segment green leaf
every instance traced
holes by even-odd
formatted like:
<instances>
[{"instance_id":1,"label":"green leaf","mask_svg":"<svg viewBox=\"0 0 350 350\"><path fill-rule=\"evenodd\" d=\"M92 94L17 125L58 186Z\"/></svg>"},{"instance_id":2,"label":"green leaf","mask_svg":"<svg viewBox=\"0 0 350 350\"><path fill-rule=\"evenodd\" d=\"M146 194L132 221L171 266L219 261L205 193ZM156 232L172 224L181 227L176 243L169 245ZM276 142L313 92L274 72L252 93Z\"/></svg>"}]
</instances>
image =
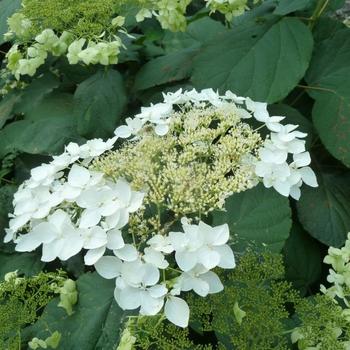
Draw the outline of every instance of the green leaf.
<instances>
[{"instance_id":1,"label":"green leaf","mask_svg":"<svg viewBox=\"0 0 350 350\"><path fill-rule=\"evenodd\" d=\"M143 90L166 83L173 83L184 79L190 77L193 67L193 60L201 45L214 37L219 33L227 31L222 24L206 17L190 23L185 33L167 33L164 38L163 43L168 53L167 55L155 58L144 65L142 67L135 77L134 89L139 90Z\"/></svg>"},{"instance_id":2,"label":"green leaf","mask_svg":"<svg viewBox=\"0 0 350 350\"><path fill-rule=\"evenodd\" d=\"M20 99L13 110L17 113L21 113L25 114L30 111L36 106L37 106L44 97L49 94L56 88L59 86L59 81L57 77L51 73L47 73L40 77L33 80L23 91L19 93L20 95Z\"/></svg>"},{"instance_id":3,"label":"green leaf","mask_svg":"<svg viewBox=\"0 0 350 350\"><path fill-rule=\"evenodd\" d=\"M317 173L317 178L320 185L317 189L306 186L302 188L302 194L300 199L297 203L298 217L304 228L315 238L321 242L329 246L342 247L345 241L347 234L350 230L350 173L343 174L339 174L323 171Z\"/></svg>"},{"instance_id":4,"label":"green leaf","mask_svg":"<svg viewBox=\"0 0 350 350\"><path fill-rule=\"evenodd\" d=\"M121 115L126 104L126 93L121 75L115 70L110 69L107 71L99 71L86 80L79 84L74 95L74 109L73 114L77 121L78 129L78 133L83 136L88 138L101 137L110 137L115 129Z\"/></svg>"},{"instance_id":5,"label":"green leaf","mask_svg":"<svg viewBox=\"0 0 350 350\"><path fill-rule=\"evenodd\" d=\"M310 30L299 20L295 18L280 18L276 16L269 16L254 24L249 23L234 28L229 32L219 35L209 43L203 46L202 52L195 59L192 80L196 88L205 88L209 87L223 91L230 90L240 95L248 96L257 101L263 101L271 103L281 100L291 91L303 76L308 66L313 46L313 40Z\"/></svg>"},{"instance_id":6,"label":"green leaf","mask_svg":"<svg viewBox=\"0 0 350 350\"><path fill-rule=\"evenodd\" d=\"M350 167L350 81L344 77L350 77L350 29L343 29L337 31L334 36L320 43L317 47L306 76L306 80L309 86L308 92L315 100L315 104L313 108L312 115L314 124L324 145L333 156L343 162L346 166Z\"/></svg>"},{"instance_id":7,"label":"green leaf","mask_svg":"<svg viewBox=\"0 0 350 350\"><path fill-rule=\"evenodd\" d=\"M3 36L8 30L7 20L16 10L20 8L21 4L21 0L1 0L0 3L0 45L4 43L4 39Z\"/></svg>"},{"instance_id":8,"label":"green leaf","mask_svg":"<svg viewBox=\"0 0 350 350\"><path fill-rule=\"evenodd\" d=\"M26 112L25 117L26 120L33 120L33 121L45 118L73 118L71 117L73 106L73 95L66 93L53 92L43 97L41 101L35 106L31 109Z\"/></svg>"},{"instance_id":9,"label":"green leaf","mask_svg":"<svg viewBox=\"0 0 350 350\"><path fill-rule=\"evenodd\" d=\"M283 16L290 13L308 8L312 3L312 0L280 0L280 1L277 7L274 12L274 14Z\"/></svg>"},{"instance_id":10,"label":"green leaf","mask_svg":"<svg viewBox=\"0 0 350 350\"><path fill-rule=\"evenodd\" d=\"M137 90L144 90L149 88L155 86L167 83L172 83L189 77L192 71L192 64L193 58L197 53L197 49L188 49L177 52L151 60L143 66L136 76L134 88Z\"/></svg>"},{"instance_id":11,"label":"green leaf","mask_svg":"<svg viewBox=\"0 0 350 350\"><path fill-rule=\"evenodd\" d=\"M238 194L234 194L226 200L226 211L216 212L213 215L213 223L217 225L227 223L230 228L231 235L236 235L238 240L239 245L245 246L251 243L265 246L272 251L279 252L282 248L286 239L288 238L291 225L291 212L288 199L282 196L272 189L267 189L260 184L254 188ZM234 236L233 240L237 239Z\"/></svg>"},{"instance_id":12,"label":"green leaf","mask_svg":"<svg viewBox=\"0 0 350 350\"><path fill-rule=\"evenodd\" d=\"M307 234L297 222L294 221L290 235L286 242L284 249L286 272L286 278L293 283L294 287L298 289L304 295L306 294L312 285L320 279L322 270L322 261L323 257L321 251L319 243Z\"/></svg>"},{"instance_id":13,"label":"green leaf","mask_svg":"<svg viewBox=\"0 0 350 350\"><path fill-rule=\"evenodd\" d=\"M18 94L7 94L0 102L0 129L4 126L8 119L9 120L13 115L13 109L20 97Z\"/></svg>"},{"instance_id":14,"label":"green leaf","mask_svg":"<svg viewBox=\"0 0 350 350\"><path fill-rule=\"evenodd\" d=\"M124 320L124 312L117 305L114 299L113 294L115 283L114 281L104 279L96 274L87 273L79 278L77 282L77 287L79 294L78 304L73 309L74 313L69 317L63 309L57 307L57 300L52 301L45 309L42 316L34 326L28 328L24 333L26 338L30 339L34 337L44 338L49 335L47 328L57 331L61 334L61 340L58 349L71 350L81 349L88 350L97 350L114 349L119 339L121 325Z\"/></svg>"},{"instance_id":15,"label":"green leaf","mask_svg":"<svg viewBox=\"0 0 350 350\"><path fill-rule=\"evenodd\" d=\"M12 210L12 201L13 195L16 191L16 187L11 185L7 185L0 187L0 252L12 252L13 250L12 244L6 244L2 242L5 236L5 228L8 227L8 215Z\"/></svg>"},{"instance_id":16,"label":"green leaf","mask_svg":"<svg viewBox=\"0 0 350 350\"><path fill-rule=\"evenodd\" d=\"M40 256L36 252L26 253L15 253L11 254L0 252L0 281L4 278L5 274L17 270L19 274L24 274L28 276L33 275L39 273L44 265L40 260Z\"/></svg>"},{"instance_id":17,"label":"green leaf","mask_svg":"<svg viewBox=\"0 0 350 350\"><path fill-rule=\"evenodd\" d=\"M25 120L14 122L10 124L0 131L0 159L10 152L15 151L25 152L31 154L53 154L63 151L64 145L71 141L79 141L82 139L77 135L76 128L76 123L69 115L64 118L60 117L46 118L40 119L36 121Z\"/></svg>"}]
</instances>

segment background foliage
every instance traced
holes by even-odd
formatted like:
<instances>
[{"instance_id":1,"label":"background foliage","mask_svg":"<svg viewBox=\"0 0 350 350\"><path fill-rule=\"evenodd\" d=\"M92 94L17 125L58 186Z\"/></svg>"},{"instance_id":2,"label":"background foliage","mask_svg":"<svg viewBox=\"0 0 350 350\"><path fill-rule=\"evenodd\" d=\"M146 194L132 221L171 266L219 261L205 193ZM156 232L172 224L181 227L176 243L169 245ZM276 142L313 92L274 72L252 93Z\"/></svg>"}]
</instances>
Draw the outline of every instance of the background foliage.
<instances>
[{"instance_id":1,"label":"background foliage","mask_svg":"<svg viewBox=\"0 0 350 350\"><path fill-rule=\"evenodd\" d=\"M212 214L212 223L228 222L236 240L236 252L244 251L248 243L259 249L263 247L284 254L287 278L304 295L312 295L324 281L326 272L322 262L328 246L342 247L350 227L350 102L350 29L333 16L334 12L344 5L344 1L288 0L268 0L227 24L221 15L208 16L206 11L196 11L204 5L199 1L194 1L188 12L189 24L186 31L175 33L161 29L157 21L152 19L136 25L132 20L126 29L135 36L135 42L127 41L119 64L106 69L101 67L71 66L63 59L50 59L33 78L25 78L25 87L13 89L0 100L0 279L6 272L17 270L30 276L44 269L51 271L61 266L56 262L43 266L36 253L14 253L12 245L3 245L2 239L7 222L7 213L11 211L11 197L17 187L29 174L31 168L46 160L49 155L60 153L69 141L81 143L90 138L111 136L114 129L143 105L161 100L161 91L174 91L180 88L215 88L222 92L230 89L237 94L270 103L270 111L275 115L287 115L286 122L300 125L302 130L307 132L313 167L317 174L319 188L303 188L300 202L291 201L261 186L228 199L227 212ZM62 349L112 349L119 337L118 330L124 316L113 301L113 284L84 269L80 257L75 257L62 265L77 281L80 298L74 315L69 317L51 301L38 323L26 329L26 341L37 335L45 337L43 323L62 333ZM0 0L0 59L3 59L10 46L1 39L7 30L6 19L21 5L19 0ZM0 87L7 83L4 77L0 82ZM320 4L326 5L320 14Z\"/></svg>"}]
</instances>

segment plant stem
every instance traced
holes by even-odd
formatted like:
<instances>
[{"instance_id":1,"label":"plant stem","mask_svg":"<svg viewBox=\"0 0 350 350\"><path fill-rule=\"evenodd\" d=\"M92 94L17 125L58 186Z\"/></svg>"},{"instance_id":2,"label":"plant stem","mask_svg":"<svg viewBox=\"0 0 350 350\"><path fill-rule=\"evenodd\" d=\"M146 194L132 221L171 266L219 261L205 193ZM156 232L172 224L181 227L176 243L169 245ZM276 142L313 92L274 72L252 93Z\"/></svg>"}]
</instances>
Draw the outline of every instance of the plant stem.
<instances>
[{"instance_id":1,"label":"plant stem","mask_svg":"<svg viewBox=\"0 0 350 350\"><path fill-rule=\"evenodd\" d=\"M322 14L328 5L329 4L329 0L318 0L317 4L313 13L311 17L310 16L309 28L312 30L318 19Z\"/></svg>"}]
</instances>

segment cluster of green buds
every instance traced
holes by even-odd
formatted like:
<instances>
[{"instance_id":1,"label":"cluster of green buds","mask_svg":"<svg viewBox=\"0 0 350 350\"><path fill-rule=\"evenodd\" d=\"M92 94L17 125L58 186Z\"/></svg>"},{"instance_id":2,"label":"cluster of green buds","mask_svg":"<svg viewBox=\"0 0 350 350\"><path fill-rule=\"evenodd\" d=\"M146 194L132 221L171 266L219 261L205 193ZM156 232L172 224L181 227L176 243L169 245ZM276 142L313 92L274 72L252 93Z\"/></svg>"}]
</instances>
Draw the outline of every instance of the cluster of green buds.
<instances>
[{"instance_id":1,"label":"cluster of green buds","mask_svg":"<svg viewBox=\"0 0 350 350\"><path fill-rule=\"evenodd\" d=\"M40 0L34 0L23 3L22 9L12 15L8 20L9 31L5 34L5 39L14 43L6 56L8 70L19 80L21 76L26 75L33 76L46 61L49 56L58 57L65 56L71 65L80 63L88 65L93 64L110 65L118 63L118 56L123 45L120 36L120 32L127 34L123 27L125 19L114 12L108 13L112 8L113 1L107 6L101 8L97 7L90 17L95 18L99 15L103 18L103 25L97 27L92 23L80 24L87 21L86 17L83 22L78 15L83 11L84 7L79 7L75 4L68 4L75 17L67 19L67 9L65 4L47 4L48 17L55 15L61 20L56 23L53 18L51 27L48 19L44 21L40 21L34 16L43 17L47 14L45 12L37 14L33 12L40 4ZM86 1L80 1L81 6L88 5Z\"/></svg>"}]
</instances>

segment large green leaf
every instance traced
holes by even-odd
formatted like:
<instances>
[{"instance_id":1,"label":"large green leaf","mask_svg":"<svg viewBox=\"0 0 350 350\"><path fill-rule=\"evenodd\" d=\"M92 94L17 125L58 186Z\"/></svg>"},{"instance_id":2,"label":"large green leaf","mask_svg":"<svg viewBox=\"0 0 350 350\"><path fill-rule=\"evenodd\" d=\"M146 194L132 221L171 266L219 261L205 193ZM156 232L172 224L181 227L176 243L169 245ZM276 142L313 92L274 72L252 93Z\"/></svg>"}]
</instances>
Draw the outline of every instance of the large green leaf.
<instances>
[{"instance_id":1,"label":"large green leaf","mask_svg":"<svg viewBox=\"0 0 350 350\"><path fill-rule=\"evenodd\" d=\"M43 97L41 101L35 106L26 112L25 117L26 120L37 120L45 118L73 118L72 114L73 106L73 94L54 92Z\"/></svg>"},{"instance_id":2,"label":"large green leaf","mask_svg":"<svg viewBox=\"0 0 350 350\"><path fill-rule=\"evenodd\" d=\"M14 112L24 114L31 111L34 107L38 105L45 96L49 94L56 88L59 86L59 79L54 75L50 73L46 73L38 78L34 79L23 91L19 93L20 97L19 102L15 105Z\"/></svg>"},{"instance_id":3,"label":"large green leaf","mask_svg":"<svg viewBox=\"0 0 350 350\"><path fill-rule=\"evenodd\" d=\"M137 90L143 90L166 83L171 83L182 80L190 76L193 68L193 59L198 52L201 45L221 33L228 31L221 23L206 17L190 23L185 33L166 33L164 37L163 42L167 55L155 58L144 65L136 75L134 87Z\"/></svg>"},{"instance_id":4,"label":"large green leaf","mask_svg":"<svg viewBox=\"0 0 350 350\"><path fill-rule=\"evenodd\" d=\"M196 88L219 88L222 92L229 90L244 96L249 96L258 101L265 101L271 103L281 100L290 92L304 75L309 63L313 45L313 40L310 30L299 20L295 18L280 18L276 16L269 16L253 24L249 22L244 25L235 27L229 32L219 35L209 43L204 46L201 53L194 59L194 69L192 80Z\"/></svg>"},{"instance_id":5,"label":"large green leaf","mask_svg":"<svg viewBox=\"0 0 350 350\"><path fill-rule=\"evenodd\" d=\"M275 14L280 15L285 15L289 13L301 10L303 10L308 7L312 4L312 0L280 0L280 1L274 12Z\"/></svg>"},{"instance_id":6,"label":"large green leaf","mask_svg":"<svg viewBox=\"0 0 350 350\"><path fill-rule=\"evenodd\" d=\"M7 20L16 10L20 8L21 4L21 0L1 0L0 3L0 45L4 43L4 39L3 36L8 30Z\"/></svg>"},{"instance_id":7,"label":"large green leaf","mask_svg":"<svg viewBox=\"0 0 350 350\"><path fill-rule=\"evenodd\" d=\"M3 252L0 252L0 280L2 280L5 274L17 270L19 274L24 274L30 276L39 273L43 267L44 264L40 261L40 256L36 252L26 253L19 253L11 254Z\"/></svg>"},{"instance_id":8,"label":"large green leaf","mask_svg":"<svg viewBox=\"0 0 350 350\"><path fill-rule=\"evenodd\" d=\"M13 115L12 111L17 101L19 100L20 96L17 94L7 94L0 102L0 130L5 124Z\"/></svg>"},{"instance_id":9,"label":"large green leaf","mask_svg":"<svg viewBox=\"0 0 350 350\"><path fill-rule=\"evenodd\" d=\"M319 243L307 234L297 222L294 222L290 235L285 244L284 251L286 270L286 278L293 283L294 287L300 290L301 294L306 294L312 285L318 281L321 275L322 269L322 255Z\"/></svg>"},{"instance_id":10,"label":"large green leaf","mask_svg":"<svg viewBox=\"0 0 350 350\"><path fill-rule=\"evenodd\" d=\"M334 36L324 41L318 45L315 51L307 74L306 79L310 87L308 90L310 94L316 101L312 112L314 124L322 141L331 154L350 168L350 81L346 77L350 77L350 29L343 29L337 31Z\"/></svg>"},{"instance_id":11,"label":"large green leaf","mask_svg":"<svg viewBox=\"0 0 350 350\"><path fill-rule=\"evenodd\" d=\"M234 194L226 200L225 211L216 212L213 217L214 224L228 223L230 229L231 235L237 236L238 242L244 246L247 244L254 243L258 245L262 245L273 251L280 251L289 235L291 224L291 212L288 199L282 196L272 189L267 189L261 184L254 188L238 194Z\"/></svg>"},{"instance_id":12,"label":"large green leaf","mask_svg":"<svg viewBox=\"0 0 350 350\"><path fill-rule=\"evenodd\" d=\"M115 282L112 280L106 280L96 274L87 273L81 276L77 282L77 287L79 294L78 304L74 308L74 315L68 316L63 308L57 308L57 300L52 301L45 309L42 316L36 324L25 331L25 337L29 339L35 336L45 339L49 334L47 328L53 331L59 331L62 335L58 350L76 350L80 349L89 350L110 350L115 349L118 343L121 324L124 320L124 312L117 305L114 299L113 294Z\"/></svg>"},{"instance_id":13,"label":"large green leaf","mask_svg":"<svg viewBox=\"0 0 350 350\"><path fill-rule=\"evenodd\" d=\"M14 122L10 124L0 131L0 158L4 157L8 152L17 151L33 154L51 154L61 152L63 149L64 145L71 141L80 141L81 139L77 134L75 121L68 116L64 118L60 117L46 118L40 119L36 121L25 120Z\"/></svg>"},{"instance_id":14,"label":"large green leaf","mask_svg":"<svg viewBox=\"0 0 350 350\"><path fill-rule=\"evenodd\" d=\"M346 239L347 234L350 230L350 173L338 175L334 173L322 171L317 173L319 185L317 189L306 186L302 188L302 194L300 200L297 202L298 216L304 228L315 238L326 245L338 247L342 246Z\"/></svg>"},{"instance_id":15,"label":"large green leaf","mask_svg":"<svg viewBox=\"0 0 350 350\"><path fill-rule=\"evenodd\" d=\"M79 135L90 138L97 137L108 137L112 135L115 128L126 104L126 95L122 78L118 71L110 69L106 71L100 70L89 78L78 85L74 97L74 115L77 121Z\"/></svg>"}]
</instances>

